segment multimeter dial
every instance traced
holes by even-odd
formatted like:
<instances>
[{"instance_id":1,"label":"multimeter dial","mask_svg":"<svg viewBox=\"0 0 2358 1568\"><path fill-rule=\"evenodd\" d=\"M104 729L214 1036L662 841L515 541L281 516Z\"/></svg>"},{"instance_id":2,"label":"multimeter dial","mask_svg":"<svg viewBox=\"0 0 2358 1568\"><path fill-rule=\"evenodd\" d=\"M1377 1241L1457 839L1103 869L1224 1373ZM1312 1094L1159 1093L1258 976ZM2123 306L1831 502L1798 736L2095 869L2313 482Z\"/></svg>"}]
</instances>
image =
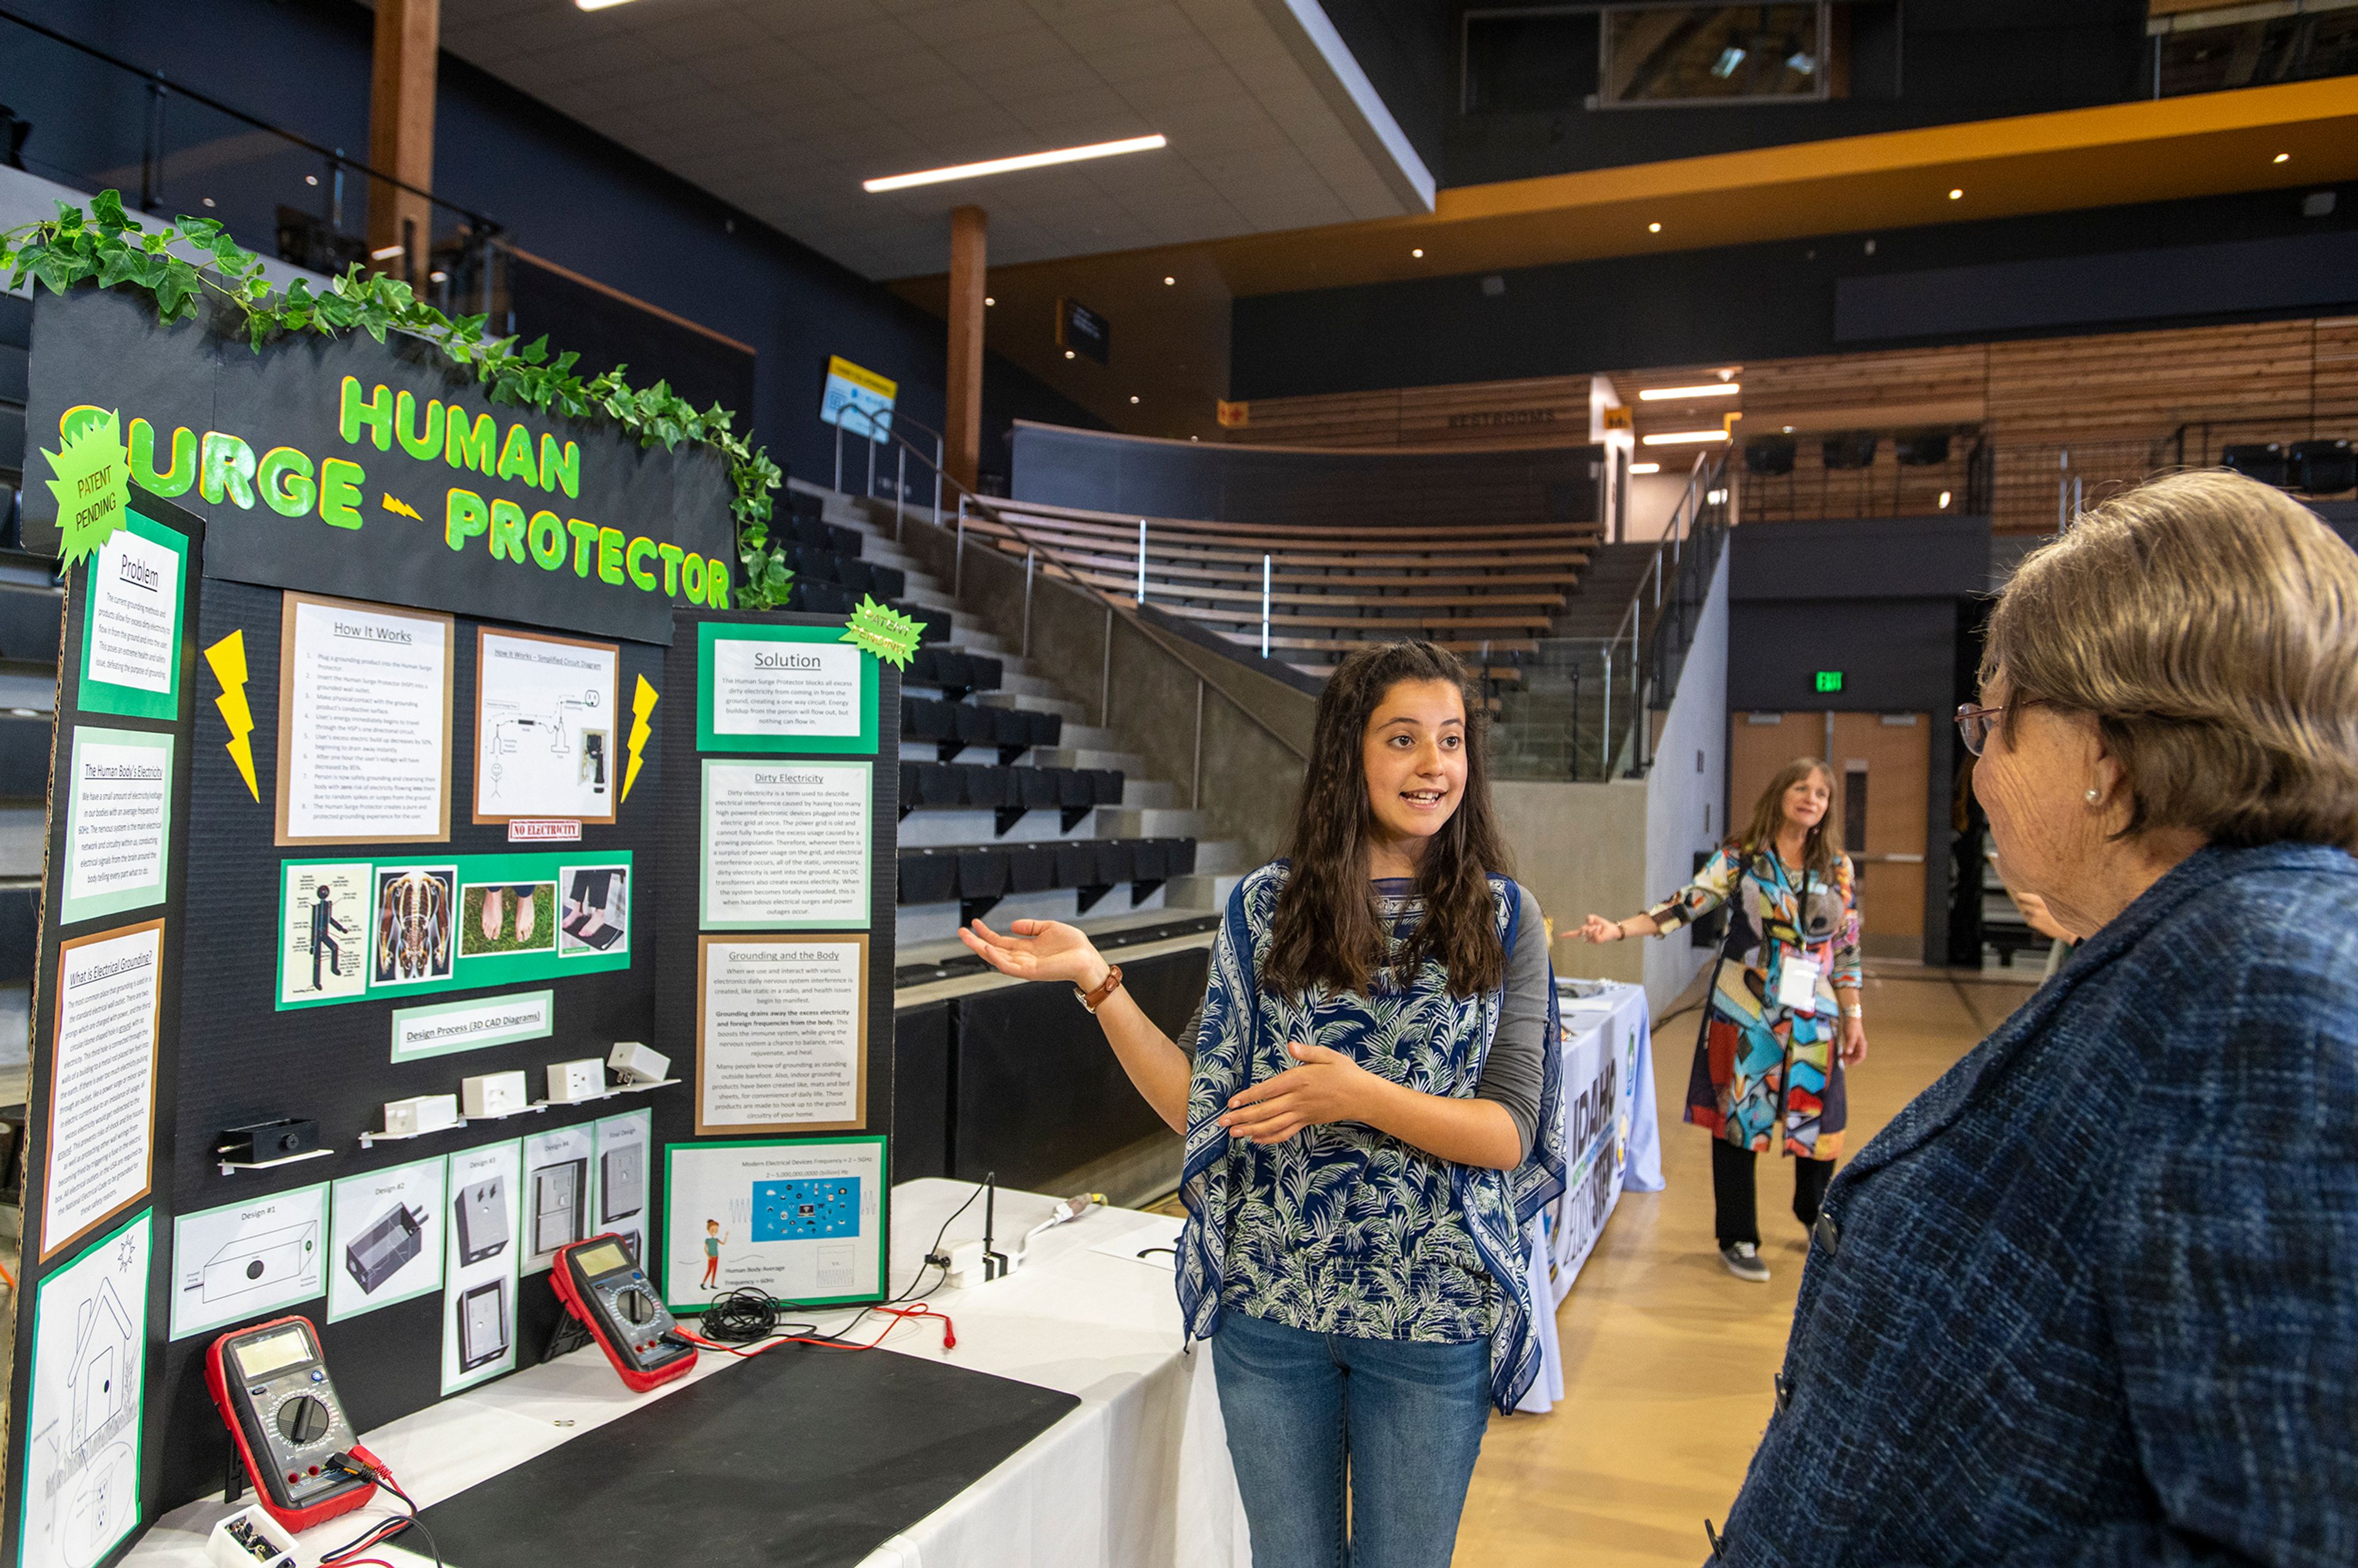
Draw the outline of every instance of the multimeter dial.
<instances>
[{"instance_id":1,"label":"multimeter dial","mask_svg":"<svg viewBox=\"0 0 2358 1568\"><path fill-rule=\"evenodd\" d=\"M322 1401L310 1396L298 1394L281 1402L276 1409L275 1422L279 1432L289 1443L297 1446L307 1446L317 1442L328 1433L334 1423L334 1418Z\"/></svg>"}]
</instances>

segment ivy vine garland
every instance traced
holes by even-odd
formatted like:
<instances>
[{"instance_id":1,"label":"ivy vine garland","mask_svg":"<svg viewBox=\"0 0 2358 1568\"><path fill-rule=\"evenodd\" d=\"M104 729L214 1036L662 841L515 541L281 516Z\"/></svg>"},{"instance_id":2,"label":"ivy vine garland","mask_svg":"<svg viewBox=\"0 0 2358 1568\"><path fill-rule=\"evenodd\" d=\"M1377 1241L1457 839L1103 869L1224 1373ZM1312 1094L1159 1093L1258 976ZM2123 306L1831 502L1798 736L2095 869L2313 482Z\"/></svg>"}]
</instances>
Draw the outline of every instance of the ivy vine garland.
<instances>
[{"instance_id":1,"label":"ivy vine garland","mask_svg":"<svg viewBox=\"0 0 2358 1568\"><path fill-rule=\"evenodd\" d=\"M319 292L298 277L281 295L264 277L262 257L238 245L219 221L180 214L170 226L150 231L125 213L118 190L96 193L86 211L60 201L57 216L0 233L0 267L14 290L30 278L59 295L85 281L104 288L130 287L150 297L163 324L194 319L211 295L241 310L254 351L278 332L311 332L330 337L358 329L382 343L394 331L430 341L457 364L471 367L492 402L581 417L602 414L639 438L644 447L697 442L711 447L726 459L733 491L731 507L744 577L735 597L741 609L777 609L784 605L794 575L770 541L769 525L783 474L765 451L731 429L734 415L717 405L700 413L662 382L635 390L622 376L622 365L586 380L572 373L578 353L548 354L546 336L519 348L517 337L489 337L484 315L449 316L418 297L406 282L353 266Z\"/></svg>"}]
</instances>

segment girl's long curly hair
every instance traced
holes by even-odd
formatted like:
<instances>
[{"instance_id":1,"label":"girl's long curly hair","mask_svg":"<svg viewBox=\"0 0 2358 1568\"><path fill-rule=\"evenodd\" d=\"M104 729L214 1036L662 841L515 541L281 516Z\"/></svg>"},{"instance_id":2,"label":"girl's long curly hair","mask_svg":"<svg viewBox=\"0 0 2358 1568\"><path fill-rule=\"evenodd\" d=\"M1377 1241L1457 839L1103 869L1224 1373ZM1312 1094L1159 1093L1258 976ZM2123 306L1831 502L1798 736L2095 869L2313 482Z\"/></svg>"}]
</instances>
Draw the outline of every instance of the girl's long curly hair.
<instances>
[{"instance_id":1,"label":"girl's long curly hair","mask_svg":"<svg viewBox=\"0 0 2358 1568\"><path fill-rule=\"evenodd\" d=\"M1465 697L1466 777L1456 810L1427 843L1416 877L1425 914L1398 960L1403 974L1429 957L1441 960L1455 995L1478 996L1504 986L1507 963L1487 876L1511 874L1488 791L1483 710L1460 661L1449 651L1424 643L1404 642L1353 653L1337 667L1318 701L1312 750L1289 840L1292 876L1276 906L1266 972L1271 989L1288 992L1323 986L1337 991L1365 991L1388 962L1388 942L1368 871L1373 817L1363 752L1368 725L1388 691L1401 682L1446 681Z\"/></svg>"}]
</instances>

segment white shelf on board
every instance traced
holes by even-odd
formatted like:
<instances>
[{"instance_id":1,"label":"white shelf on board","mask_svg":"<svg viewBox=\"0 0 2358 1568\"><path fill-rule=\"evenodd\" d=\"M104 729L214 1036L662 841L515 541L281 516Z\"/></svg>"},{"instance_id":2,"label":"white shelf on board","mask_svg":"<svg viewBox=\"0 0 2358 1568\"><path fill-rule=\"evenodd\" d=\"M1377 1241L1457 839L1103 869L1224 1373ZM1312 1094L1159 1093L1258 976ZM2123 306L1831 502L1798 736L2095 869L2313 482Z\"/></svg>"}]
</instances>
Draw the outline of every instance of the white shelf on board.
<instances>
[{"instance_id":1,"label":"white shelf on board","mask_svg":"<svg viewBox=\"0 0 2358 1568\"><path fill-rule=\"evenodd\" d=\"M221 1174L228 1175L240 1171L260 1171L330 1155L337 1152L324 1147L272 1160L252 1162L234 1162L224 1159L218 1161Z\"/></svg>"},{"instance_id":2,"label":"white shelf on board","mask_svg":"<svg viewBox=\"0 0 2358 1568\"><path fill-rule=\"evenodd\" d=\"M677 1077L669 1077L655 1081L615 1086L598 1095L586 1097L580 1099L560 1102L544 1100L535 1103L534 1109L542 1109L553 1105L571 1106L595 1103L624 1095L644 1092L677 1084L684 1081Z\"/></svg>"}]
</instances>

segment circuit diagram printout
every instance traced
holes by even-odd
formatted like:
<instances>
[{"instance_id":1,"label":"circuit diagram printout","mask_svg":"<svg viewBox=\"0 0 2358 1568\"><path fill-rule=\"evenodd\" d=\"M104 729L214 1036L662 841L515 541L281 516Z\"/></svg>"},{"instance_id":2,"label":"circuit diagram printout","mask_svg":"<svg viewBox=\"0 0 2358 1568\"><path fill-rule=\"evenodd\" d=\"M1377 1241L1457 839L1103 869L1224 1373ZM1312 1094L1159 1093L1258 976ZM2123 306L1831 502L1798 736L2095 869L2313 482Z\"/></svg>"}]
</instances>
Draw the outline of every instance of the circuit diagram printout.
<instances>
[{"instance_id":1,"label":"circuit diagram printout","mask_svg":"<svg viewBox=\"0 0 2358 1568\"><path fill-rule=\"evenodd\" d=\"M609 823L613 819L616 785L614 717L620 658L618 645L484 629L479 632L477 742L474 816L480 823L535 816Z\"/></svg>"},{"instance_id":2,"label":"circuit diagram printout","mask_svg":"<svg viewBox=\"0 0 2358 1568\"><path fill-rule=\"evenodd\" d=\"M36 1299L20 1561L27 1568L90 1568L135 1527L138 1517L138 1463L152 1239L152 1217L146 1212L40 1281Z\"/></svg>"}]
</instances>

